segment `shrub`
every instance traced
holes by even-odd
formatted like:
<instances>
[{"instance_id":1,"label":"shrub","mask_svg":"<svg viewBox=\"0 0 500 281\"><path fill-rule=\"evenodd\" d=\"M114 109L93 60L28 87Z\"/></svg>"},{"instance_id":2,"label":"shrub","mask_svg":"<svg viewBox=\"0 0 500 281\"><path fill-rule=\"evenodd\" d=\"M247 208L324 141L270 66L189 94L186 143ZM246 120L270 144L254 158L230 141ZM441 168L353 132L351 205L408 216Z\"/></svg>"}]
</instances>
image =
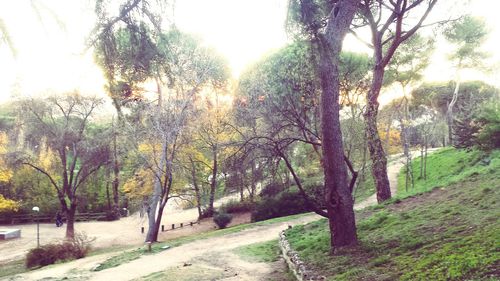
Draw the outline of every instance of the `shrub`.
<instances>
[{"instance_id":1,"label":"shrub","mask_svg":"<svg viewBox=\"0 0 500 281\"><path fill-rule=\"evenodd\" d=\"M255 209L252 213L252 221L259 221L296 214L308 212L311 211L302 195L297 192L283 192L276 198L266 198L256 204Z\"/></svg>"},{"instance_id":2,"label":"shrub","mask_svg":"<svg viewBox=\"0 0 500 281\"><path fill-rule=\"evenodd\" d=\"M276 196L277 195L284 190L285 190L285 186L283 184L275 182L273 182L265 186L259 194L262 197L267 197L267 198Z\"/></svg>"},{"instance_id":3,"label":"shrub","mask_svg":"<svg viewBox=\"0 0 500 281\"><path fill-rule=\"evenodd\" d=\"M220 212L225 213L241 213L250 212L253 210L254 206L255 203L248 201L231 200L221 206L220 208Z\"/></svg>"},{"instance_id":4,"label":"shrub","mask_svg":"<svg viewBox=\"0 0 500 281\"><path fill-rule=\"evenodd\" d=\"M48 265L53 264L58 261L62 260L66 260L77 259L85 257L89 251L91 242L85 234L75 234L75 238L72 240L68 240L60 244L49 244L43 245L38 248L31 249L28 253L26 259L26 267L31 268L40 266L41 267Z\"/></svg>"},{"instance_id":5,"label":"shrub","mask_svg":"<svg viewBox=\"0 0 500 281\"><path fill-rule=\"evenodd\" d=\"M232 219L232 215L231 214L223 213L218 213L213 216L213 220L217 225L220 228L218 229L223 229L230 223Z\"/></svg>"},{"instance_id":6,"label":"shrub","mask_svg":"<svg viewBox=\"0 0 500 281\"><path fill-rule=\"evenodd\" d=\"M481 149L489 150L493 149L500 148L500 103L496 102L498 103L489 104L485 106L475 119L475 121L479 124L480 128L477 137L477 141Z\"/></svg>"}]
</instances>

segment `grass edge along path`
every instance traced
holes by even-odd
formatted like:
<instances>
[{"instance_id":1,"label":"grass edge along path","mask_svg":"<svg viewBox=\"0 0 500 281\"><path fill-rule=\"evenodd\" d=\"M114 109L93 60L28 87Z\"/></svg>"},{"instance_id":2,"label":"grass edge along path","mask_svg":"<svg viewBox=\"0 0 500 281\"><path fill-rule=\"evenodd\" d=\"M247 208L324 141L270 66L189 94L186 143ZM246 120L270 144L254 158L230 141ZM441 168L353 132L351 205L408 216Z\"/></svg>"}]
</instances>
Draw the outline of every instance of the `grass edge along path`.
<instances>
[{"instance_id":1,"label":"grass edge along path","mask_svg":"<svg viewBox=\"0 0 500 281\"><path fill-rule=\"evenodd\" d=\"M155 243L152 246L151 252L148 252L145 247L135 248L131 250L123 252L106 260L94 269L96 271L100 271L109 268L115 267L139 258L144 255L154 254L166 250L172 247L176 247L193 241L226 235L246 230L251 228L273 224L296 219L313 214L311 213L303 213L285 217L281 217L259 222L243 224L223 229L187 236L161 242ZM169 248L164 249L167 245Z\"/></svg>"},{"instance_id":2,"label":"grass edge along path","mask_svg":"<svg viewBox=\"0 0 500 281\"><path fill-rule=\"evenodd\" d=\"M428 159L430 168L439 161L440 168L454 174L449 175L437 170L429 170L428 185L417 185L413 193L400 193L397 198L390 203L367 209L358 213L358 217L366 217L358 222L358 234L360 246L349 249L344 249L335 256L329 255L329 236L326 219L295 227L287 231L287 236L292 246L309 266L326 276L329 280L498 280L500 276L500 232L500 224L497 219L500 215L500 154L498 150L488 154L472 151L468 152L447 149ZM444 188L437 188L436 182L440 182ZM434 188L434 192L424 192Z\"/></svg>"}]
</instances>

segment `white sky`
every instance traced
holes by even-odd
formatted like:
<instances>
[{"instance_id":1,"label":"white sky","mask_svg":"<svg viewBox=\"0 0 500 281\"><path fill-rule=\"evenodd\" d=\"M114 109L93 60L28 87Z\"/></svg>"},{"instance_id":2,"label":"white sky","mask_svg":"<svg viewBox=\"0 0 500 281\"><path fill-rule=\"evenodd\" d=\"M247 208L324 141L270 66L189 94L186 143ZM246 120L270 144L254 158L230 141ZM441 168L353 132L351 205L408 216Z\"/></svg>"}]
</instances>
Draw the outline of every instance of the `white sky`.
<instances>
[{"instance_id":1,"label":"white sky","mask_svg":"<svg viewBox=\"0 0 500 281\"><path fill-rule=\"evenodd\" d=\"M37 0L43 21L39 20L28 0L2 1L0 12L0 18L5 22L17 51L17 57L14 58L5 44L0 43L0 103L16 95L38 94L67 91L78 89L85 93L103 95L104 80L99 68L93 63L91 52L83 53L85 40L91 31L94 21L92 0ZM248 64L257 60L263 55L284 46L287 41L284 25L286 16L287 0L176 0L175 23L181 30L196 34L226 57L236 78ZM500 9L500 1L482 0L473 0L468 8L472 14L484 17L491 30L490 38L484 48L493 55L489 62L500 62L500 53L496 51L500 43L500 22L497 14ZM426 80L452 80L454 73L445 57L450 48L440 43L426 75ZM483 79L500 87L500 72L496 71L488 74L465 74L467 78ZM351 38L347 40L345 49L360 50L364 49ZM49 7L65 25L65 30L60 29L55 19L42 5ZM435 16L439 16L442 10L437 10Z\"/></svg>"}]
</instances>

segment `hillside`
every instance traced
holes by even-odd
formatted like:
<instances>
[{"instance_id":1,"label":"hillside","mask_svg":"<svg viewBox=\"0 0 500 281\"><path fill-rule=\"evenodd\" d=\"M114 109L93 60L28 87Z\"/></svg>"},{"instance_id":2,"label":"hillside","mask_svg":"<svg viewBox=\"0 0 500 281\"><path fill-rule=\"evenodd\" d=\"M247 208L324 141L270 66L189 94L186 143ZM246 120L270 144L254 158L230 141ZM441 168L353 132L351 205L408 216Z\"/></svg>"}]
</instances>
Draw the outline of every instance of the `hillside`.
<instances>
[{"instance_id":1,"label":"hillside","mask_svg":"<svg viewBox=\"0 0 500 281\"><path fill-rule=\"evenodd\" d=\"M428 158L428 173L427 180L417 179L413 190L398 192L398 198L387 204L381 205L358 213L358 232L360 243L358 247L344 250L333 256L329 255L329 234L326 220L322 220L302 226L298 226L286 232L292 246L309 266L327 277L327 280L498 280L500 273L498 269L500 265L500 224L497 219L500 214L500 154L498 150L488 154L477 151L447 149L436 153ZM415 174L418 175L419 161L414 161Z\"/></svg>"}]
</instances>

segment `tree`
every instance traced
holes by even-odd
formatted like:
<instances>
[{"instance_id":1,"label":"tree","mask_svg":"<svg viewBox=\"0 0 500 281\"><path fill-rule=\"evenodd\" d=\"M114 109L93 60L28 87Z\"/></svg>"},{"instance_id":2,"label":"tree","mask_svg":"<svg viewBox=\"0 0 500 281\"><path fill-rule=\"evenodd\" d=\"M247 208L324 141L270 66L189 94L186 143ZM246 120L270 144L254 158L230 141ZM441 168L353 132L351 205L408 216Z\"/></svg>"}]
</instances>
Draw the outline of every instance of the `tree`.
<instances>
[{"instance_id":1,"label":"tree","mask_svg":"<svg viewBox=\"0 0 500 281\"><path fill-rule=\"evenodd\" d=\"M291 1L291 6L296 22L302 26L302 32L312 39L319 55L317 69L320 80L321 89L320 110L322 145L322 161L325 178L324 189L325 203L328 215L331 238L331 245L332 251L338 247L353 245L357 243L357 239L352 196L349 187L346 165L344 163L344 153L340 120L340 109L339 100L340 94L339 71L338 67L340 59L340 54L344 37L348 33L350 26L358 7L358 1L339 1L322 5L310 0L308 1ZM321 19L325 19L326 26L322 26Z\"/></svg>"},{"instance_id":2,"label":"tree","mask_svg":"<svg viewBox=\"0 0 500 281\"><path fill-rule=\"evenodd\" d=\"M354 25L361 26L368 26L371 33L371 43L365 43L373 49L372 78L370 89L367 93L367 107L364 114L366 126L365 128L372 165L371 166L377 192L377 199L379 203L391 198L391 194L389 182L387 174L387 158L380 139L377 123L377 119L379 104L378 99L384 80L385 71L397 50L402 43L412 37L423 24L429 14L437 3L437 0L419 0L411 1L405 0L389 1L364 0L359 5L359 16ZM410 18L416 22L411 25L407 24ZM350 31L357 36L355 30Z\"/></svg>"},{"instance_id":3,"label":"tree","mask_svg":"<svg viewBox=\"0 0 500 281\"><path fill-rule=\"evenodd\" d=\"M456 70L455 87L453 91L453 97L449 103L447 108L447 112L446 116L448 124L448 135L449 143L453 146L453 121L454 117L453 112L454 107L457 101L461 82L460 74L461 70L467 68L480 67L482 62L487 56L485 53L480 51L479 49L486 39L489 33L483 20L469 16L464 16L464 17L452 23L449 27L445 29L444 35L447 40L456 46L456 50L449 58L454 62Z\"/></svg>"},{"instance_id":4,"label":"tree","mask_svg":"<svg viewBox=\"0 0 500 281\"><path fill-rule=\"evenodd\" d=\"M189 117L192 113L195 99L200 92L204 90L210 91L223 86L228 73L225 61L211 49L201 46L200 42L193 37L174 29L161 35L156 47L159 53L160 60L154 62L154 67L159 71L154 73L150 78L157 85L156 100L151 101L144 97L135 101L132 115L128 117L131 131L128 136L132 138L132 143L143 159L144 167L152 173L154 184L148 202L148 215L149 226L145 241L156 242L164 208L169 199L173 197L174 176L179 169L178 155L182 142L182 136L188 126ZM146 155L138 149L140 144L148 146Z\"/></svg>"},{"instance_id":5,"label":"tree","mask_svg":"<svg viewBox=\"0 0 500 281\"><path fill-rule=\"evenodd\" d=\"M214 207L215 195L218 185L218 180L220 177L220 168L224 166L224 163L232 136L233 131L228 122L228 109L223 107L219 100L218 94L214 93L215 96L212 102L209 96L207 102L209 107L198 114L198 119L199 125L193 137L197 139L197 143L200 145L199 149L206 152L206 159L212 163L202 162L210 171L211 175L207 177L210 181L209 202L204 215L208 216L212 216L214 212Z\"/></svg>"},{"instance_id":6,"label":"tree","mask_svg":"<svg viewBox=\"0 0 500 281\"><path fill-rule=\"evenodd\" d=\"M160 55L156 45L161 30L162 16L165 12L164 8L168 5L168 1L160 0L123 0L119 6L117 16L112 10L115 6L106 1L96 1L95 10L97 21L88 43L88 47L94 47L94 54L97 64L101 66L108 84L106 89L113 102L118 118L113 124L113 132L112 149L113 161L111 162L113 174L112 188L113 192L113 208L116 216L118 212L119 198L118 191L120 183L121 158L126 152L120 144L124 141L121 133L124 129L125 124L122 108L132 102L141 98L142 91L140 84L151 78L154 71L158 73L159 69L154 70L154 65Z\"/></svg>"},{"instance_id":7,"label":"tree","mask_svg":"<svg viewBox=\"0 0 500 281\"><path fill-rule=\"evenodd\" d=\"M400 45L399 49L394 55L387 69L385 77L386 84L399 83L404 94L398 107L399 117L399 121L401 128L401 136L403 147L403 151L406 161L405 165L406 171L405 189L408 190L409 182L413 188L414 178L412 166L412 156L410 150L410 131L413 127L412 120L409 109L409 100L407 94L407 87L419 81L422 77L422 73L428 65L433 48L433 40L424 38L417 33L411 37Z\"/></svg>"},{"instance_id":8,"label":"tree","mask_svg":"<svg viewBox=\"0 0 500 281\"><path fill-rule=\"evenodd\" d=\"M47 144L57 155L56 167L51 171L34 158L27 155L21 158L22 164L29 166L46 176L57 193L62 210L66 215L67 222L66 237L70 239L74 238L74 224L78 201L77 191L85 184L86 180L102 166L108 162L109 156L108 146L104 144L98 132L93 132L90 128L93 113L103 101L99 99L81 96L77 93L70 93L62 97L54 96L41 100L30 99L21 102L21 110L26 112L25 121L29 131L46 139Z\"/></svg>"}]
</instances>

